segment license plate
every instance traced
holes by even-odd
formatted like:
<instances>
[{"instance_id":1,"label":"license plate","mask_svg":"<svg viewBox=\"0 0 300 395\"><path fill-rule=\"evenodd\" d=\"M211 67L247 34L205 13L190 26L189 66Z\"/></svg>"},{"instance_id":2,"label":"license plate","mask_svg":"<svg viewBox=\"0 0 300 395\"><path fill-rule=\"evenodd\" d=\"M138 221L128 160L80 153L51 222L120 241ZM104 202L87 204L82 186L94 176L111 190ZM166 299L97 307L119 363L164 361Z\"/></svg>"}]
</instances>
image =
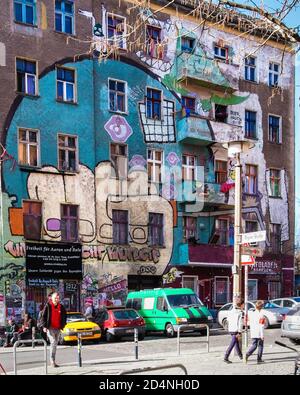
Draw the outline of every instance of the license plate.
<instances>
[{"instance_id":1,"label":"license plate","mask_svg":"<svg viewBox=\"0 0 300 395\"><path fill-rule=\"evenodd\" d=\"M129 334L135 332L131 329L127 330L124 332Z\"/></svg>"},{"instance_id":2,"label":"license plate","mask_svg":"<svg viewBox=\"0 0 300 395\"><path fill-rule=\"evenodd\" d=\"M83 336L88 337L93 336L93 332L81 332L81 336Z\"/></svg>"}]
</instances>

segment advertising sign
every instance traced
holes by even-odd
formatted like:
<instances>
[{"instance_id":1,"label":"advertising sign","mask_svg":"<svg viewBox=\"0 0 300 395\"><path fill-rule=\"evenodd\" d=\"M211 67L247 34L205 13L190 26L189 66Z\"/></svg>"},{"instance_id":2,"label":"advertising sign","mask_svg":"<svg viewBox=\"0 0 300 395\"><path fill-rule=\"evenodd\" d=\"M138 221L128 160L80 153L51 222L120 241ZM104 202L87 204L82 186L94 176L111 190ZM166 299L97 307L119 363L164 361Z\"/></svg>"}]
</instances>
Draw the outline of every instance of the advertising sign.
<instances>
[{"instance_id":1,"label":"advertising sign","mask_svg":"<svg viewBox=\"0 0 300 395\"><path fill-rule=\"evenodd\" d=\"M81 245L59 244L48 244L26 243L26 275L27 281L32 278L63 279L71 279L82 280L82 249Z\"/></svg>"}]
</instances>

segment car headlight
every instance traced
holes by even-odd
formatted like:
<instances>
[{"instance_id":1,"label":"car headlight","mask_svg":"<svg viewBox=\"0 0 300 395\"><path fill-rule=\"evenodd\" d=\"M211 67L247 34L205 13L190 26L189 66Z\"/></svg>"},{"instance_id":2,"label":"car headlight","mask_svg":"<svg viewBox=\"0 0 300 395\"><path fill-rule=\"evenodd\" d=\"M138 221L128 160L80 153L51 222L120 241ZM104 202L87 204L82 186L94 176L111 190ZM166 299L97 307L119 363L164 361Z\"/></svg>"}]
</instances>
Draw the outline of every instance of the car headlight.
<instances>
[{"instance_id":1,"label":"car headlight","mask_svg":"<svg viewBox=\"0 0 300 395\"><path fill-rule=\"evenodd\" d=\"M66 334L67 332L68 334L72 332L77 332L77 329L67 328L66 330Z\"/></svg>"},{"instance_id":2,"label":"car headlight","mask_svg":"<svg viewBox=\"0 0 300 395\"><path fill-rule=\"evenodd\" d=\"M187 318L176 318L176 323L178 324L187 323L188 319L187 321Z\"/></svg>"}]
</instances>

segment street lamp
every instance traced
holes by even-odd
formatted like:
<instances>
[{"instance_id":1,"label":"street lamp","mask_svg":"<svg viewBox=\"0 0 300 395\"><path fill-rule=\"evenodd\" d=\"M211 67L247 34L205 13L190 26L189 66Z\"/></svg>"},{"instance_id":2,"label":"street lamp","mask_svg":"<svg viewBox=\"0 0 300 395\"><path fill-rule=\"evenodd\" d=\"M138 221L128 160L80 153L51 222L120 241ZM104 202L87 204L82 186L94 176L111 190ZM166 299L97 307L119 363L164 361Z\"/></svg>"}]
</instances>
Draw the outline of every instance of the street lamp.
<instances>
[{"instance_id":1,"label":"street lamp","mask_svg":"<svg viewBox=\"0 0 300 395\"><path fill-rule=\"evenodd\" d=\"M242 185L241 178L242 172L241 157L240 159L241 153L245 153L254 147L254 144L246 140L240 141L233 141L222 144L224 148L228 150L228 156L236 159L235 172L235 207L234 214L235 218L234 235L234 253L233 276L233 301L234 305L241 300L241 286L242 282L241 269L241 247L240 243L241 225L242 194Z\"/></svg>"}]
</instances>

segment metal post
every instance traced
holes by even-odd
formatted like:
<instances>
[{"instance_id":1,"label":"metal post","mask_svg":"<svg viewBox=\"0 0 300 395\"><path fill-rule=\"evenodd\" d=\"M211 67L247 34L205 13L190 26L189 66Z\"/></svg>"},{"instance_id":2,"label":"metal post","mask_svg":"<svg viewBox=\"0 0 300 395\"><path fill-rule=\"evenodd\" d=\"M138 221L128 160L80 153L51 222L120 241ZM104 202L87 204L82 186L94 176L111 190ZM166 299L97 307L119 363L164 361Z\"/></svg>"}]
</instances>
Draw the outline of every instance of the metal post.
<instances>
[{"instance_id":1,"label":"metal post","mask_svg":"<svg viewBox=\"0 0 300 395\"><path fill-rule=\"evenodd\" d=\"M32 329L32 348L35 348L36 331L36 329L34 326Z\"/></svg>"},{"instance_id":2,"label":"metal post","mask_svg":"<svg viewBox=\"0 0 300 395\"><path fill-rule=\"evenodd\" d=\"M233 303L236 304L241 298L241 266L240 257L241 253L240 240L239 240L241 232L241 210L242 202L241 179L241 175L242 169L239 152L236 156L236 160L237 162L235 168L236 179L235 182L235 217L234 240L234 262L233 283Z\"/></svg>"},{"instance_id":3,"label":"metal post","mask_svg":"<svg viewBox=\"0 0 300 395\"><path fill-rule=\"evenodd\" d=\"M138 329L136 328L134 328L134 335L135 351L135 360L138 360L139 359L138 350Z\"/></svg>"},{"instance_id":4,"label":"metal post","mask_svg":"<svg viewBox=\"0 0 300 395\"><path fill-rule=\"evenodd\" d=\"M249 272L248 265L245 265L245 299L244 297L245 305L245 348L249 347L248 346L248 276Z\"/></svg>"},{"instance_id":5,"label":"metal post","mask_svg":"<svg viewBox=\"0 0 300 395\"><path fill-rule=\"evenodd\" d=\"M82 342L81 335L82 334L78 333L78 366L81 367L82 367L82 354L81 356L82 348Z\"/></svg>"},{"instance_id":6,"label":"metal post","mask_svg":"<svg viewBox=\"0 0 300 395\"><path fill-rule=\"evenodd\" d=\"M15 343L13 347L14 365L14 375L17 375L17 361L16 348L19 346L20 342L19 341L15 342Z\"/></svg>"},{"instance_id":7,"label":"metal post","mask_svg":"<svg viewBox=\"0 0 300 395\"><path fill-rule=\"evenodd\" d=\"M208 325L206 325L207 333L207 353L211 352L210 351L210 343L209 345L210 339L210 330Z\"/></svg>"},{"instance_id":8,"label":"metal post","mask_svg":"<svg viewBox=\"0 0 300 395\"><path fill-rule=\"evenodd\" d=\"M180 356L180 332L181 326L178 326L177 337L177 355Z\"/></svg>"}]
</instances>

